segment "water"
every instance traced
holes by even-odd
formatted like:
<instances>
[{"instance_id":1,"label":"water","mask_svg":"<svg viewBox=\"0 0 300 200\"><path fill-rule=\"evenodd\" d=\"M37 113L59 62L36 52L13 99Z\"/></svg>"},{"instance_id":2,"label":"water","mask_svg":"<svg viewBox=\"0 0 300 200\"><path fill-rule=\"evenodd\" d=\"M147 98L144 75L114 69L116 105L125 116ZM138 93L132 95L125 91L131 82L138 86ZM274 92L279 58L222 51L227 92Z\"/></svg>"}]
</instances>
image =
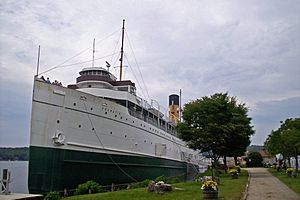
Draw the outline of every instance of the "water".
<instances>
[{"instance_id":1,"label":"water","mask_svg":"<svg viewBox=\"0 0 300 200\"><path fill-rule=\"evenodd\" d=\"M4 169L9 169L7 170L11 171L11 178L12 180L10 184L9 185L9 191L13 193L21 193L28 194L28 182L27 184L28 178L28 161L0 161L0 179L2 179L3 168Z\"/></svg>"}]
</instances>

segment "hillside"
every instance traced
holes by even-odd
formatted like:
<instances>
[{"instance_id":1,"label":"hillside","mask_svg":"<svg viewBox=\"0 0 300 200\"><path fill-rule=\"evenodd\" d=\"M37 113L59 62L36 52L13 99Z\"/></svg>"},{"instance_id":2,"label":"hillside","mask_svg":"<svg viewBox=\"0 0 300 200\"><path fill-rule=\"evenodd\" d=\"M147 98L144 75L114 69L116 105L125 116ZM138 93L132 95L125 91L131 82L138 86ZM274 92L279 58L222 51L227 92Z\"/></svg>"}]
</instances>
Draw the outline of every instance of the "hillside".
<instances>
[{"instance_id":1,"label":"hillside","mask_svg":"<svg viewBox=\"0 0 300 200\"><path fill-rule=\"evenodd\" d=\"M29 157L29 148L27 147L8 148L0 147L0 161L4 161L8 160L15 161L13 160L27 161Z\"/></svg>"}]
</instances>

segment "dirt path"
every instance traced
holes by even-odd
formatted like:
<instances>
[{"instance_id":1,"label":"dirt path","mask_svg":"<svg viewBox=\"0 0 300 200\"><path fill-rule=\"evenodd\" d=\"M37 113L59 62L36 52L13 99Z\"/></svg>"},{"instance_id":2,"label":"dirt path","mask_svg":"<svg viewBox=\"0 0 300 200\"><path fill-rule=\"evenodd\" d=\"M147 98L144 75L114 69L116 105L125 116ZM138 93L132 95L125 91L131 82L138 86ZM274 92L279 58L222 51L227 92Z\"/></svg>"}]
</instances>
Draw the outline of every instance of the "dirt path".
<instances>
[{"instance_id":1,"label":"dirt path","mask_svg":"<svg viewBox=\"0 0 300 200\"><path fill-rule=\"evenodd\" d=\"M281 182L264 168L247 168L248 171L250 176L250 181L248 189L248 194L246 199L249 200L300 200L300 196L296 193L290 189L283 183Z\"/></svg>"}]
</instances>

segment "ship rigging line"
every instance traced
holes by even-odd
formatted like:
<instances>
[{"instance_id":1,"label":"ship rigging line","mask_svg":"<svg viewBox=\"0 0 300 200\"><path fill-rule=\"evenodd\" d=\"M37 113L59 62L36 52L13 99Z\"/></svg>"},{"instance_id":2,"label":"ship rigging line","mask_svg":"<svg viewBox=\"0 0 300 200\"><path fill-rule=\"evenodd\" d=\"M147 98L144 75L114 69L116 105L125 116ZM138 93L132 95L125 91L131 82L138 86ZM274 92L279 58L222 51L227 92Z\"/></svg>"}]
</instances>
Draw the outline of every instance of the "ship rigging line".
<instances>
[{"instance_id":1,"label":"ship rigging line","mask_svg":"<svg viewBox=\"0 0 300 200\"><path fill-rule=\"evenodd\" d=\"M144 93L140 83L139 84L139 80L138 80L136 75L132 67L131 66L127 57L125 53L124 55L125 59L126 59L129 66L136 80L138 85L141 89L142 94L144 98L145 99L146 99L146 95Z\"/></svg>"},{"instance_id":2,"label":"ship rigging line","mask_svg":"<svg viewBox=\"0 0 300 200\"><path fill-rule=\"evenodd\" d=\"M78 53L71 57L67 59L61 63L57 65L56 66L44 71L45 72L43 72L39 74L36 75L41 75L53 70L60 67L61 66L74 58L80 55L89 50L91 50L90 46L89 48L87 48ZM110 37L118 32L119 32L120 29L118 29L112 33L108 35L104 38L101 40L95 43L98 44L104 41Z\"/></svg>"},{"instance_id":3,"label":"ship rigging line","mask_svg":"<svg viewBox=\"0 0 300 200\"><path fill-rule=\"evenodd\" d=\"M138 69L138 71L141 77L143 85L146 91L147 95L147 96L149 99L149 100L151 99L149 95L147 87L144 81L143 76L142 74L138 63L134 52L132 46L128 35L126 30L125 29L125 33L127 37L126 38L129 44L129 46L131 50L136 64Z\"/></svg>"},{"instance_id":4,"label":"ship rigging line","mask_svg":"<svg viewBox=\"0 0 300 200\"><path fill-rule=\"evenodd\" d=\"M70 64L64 65L62 65L56 68L62 68L71 66L76 65L87 63L94 61L92 60L86 60L88 61L84 61ZM114 52L116 53L112 53L112 54L101 57L100 57L93 60L98 60L109 57L120 53L118 52Z\"/></svg>"},{"instance_id":5,"label":"ship rigging line","mask_svg":"<svg viewBox=\"0 0 300 200\"><path fill-rule=\"evenodd\" d=\"M114 51L115 53L116 51L116 50L119 44L121 36L121 31L120 34L118 38L118 40L115 46ZM110 60L110 63L112 63L114 56L112 56ZM118 57L117 57L113 65L114 67L118 59ZM118 55L120 53L118 50Z\"/></svg>"},{"instance_id":6,"label":"ship rigging line","mask_svg":"<svg viewBox=\"0 0 300 200\"><path fill-rule=\"evenodd\" d=\"M103 149L105 149L105 147L102 142L98 135L97 134L96 130L91 119L89 114L88 111L85 101L83 101L84 105L87 115L92 127L92 129L97 138L101 145L102 145ZM110 154L106 153L105 153L113 163L117 166L119 170L132 180L135 182L139 182L138 181L122 169L114 160Z\"/></svg>"}]
</instances>

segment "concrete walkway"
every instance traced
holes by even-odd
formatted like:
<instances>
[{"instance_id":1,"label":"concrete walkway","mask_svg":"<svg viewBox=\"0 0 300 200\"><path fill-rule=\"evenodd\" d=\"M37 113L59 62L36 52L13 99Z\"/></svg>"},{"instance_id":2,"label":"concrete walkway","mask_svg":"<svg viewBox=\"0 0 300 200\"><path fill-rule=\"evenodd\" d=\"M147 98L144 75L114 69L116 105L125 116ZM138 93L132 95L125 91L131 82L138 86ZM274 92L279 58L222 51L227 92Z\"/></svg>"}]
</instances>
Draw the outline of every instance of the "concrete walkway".
<instances>
[{"instance_id":1,"label":"concrete walkway","mask_svg":"<svg viewBox=\"0 0 300 200\"><path fill-rule=\"evenodd\" d=\"M264 168L247 168L248 173L249 171L250 178L248 190L247 195L247 200L300 200L300 196L296 193L290 189L283 183L281 182Z\"/></svg>"}]
</instances>

